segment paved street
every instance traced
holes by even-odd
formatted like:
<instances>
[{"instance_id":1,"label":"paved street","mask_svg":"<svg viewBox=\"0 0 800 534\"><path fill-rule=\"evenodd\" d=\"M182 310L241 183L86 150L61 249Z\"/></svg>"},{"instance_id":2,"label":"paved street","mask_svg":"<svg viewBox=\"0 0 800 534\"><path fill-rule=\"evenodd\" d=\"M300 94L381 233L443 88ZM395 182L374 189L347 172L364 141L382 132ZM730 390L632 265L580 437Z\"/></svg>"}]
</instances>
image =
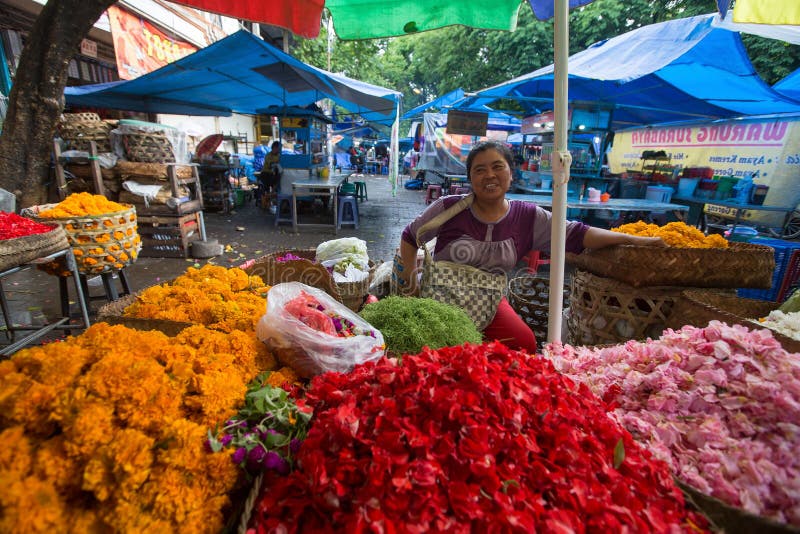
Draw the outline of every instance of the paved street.
<instances>
[{"instance_id":1,"label":"paved street","mask_svg":"<svg viewBox=\"0 0 800 534\"><path fill-rule=\"evenodd\" d=\"M366 240L371 260L376 262L392 260L403 228L425 207L423 191L409 191L398 186L397 197L392 196L388 177L367 175L363 178L367 184L369 200L359 204L359 229L345 226L335 235L333 229L302 228L295 234L288 223L274 227L274 216L250 202L227 215L208 211L204 215L208 237L217 239L227 249L223 255L204 260L165 258L139 258L126 272L133 291L170 280L184 272L187 267L211 262L220 265L233 266L276 250L314 247L321 242L340 237L354 236ZM2 283L8 299L13 321L20 324L43 324L47 319L60 316L58 279L32 268L3 279ZM94 297L90 303L93 315L105 303L103 287L98 277L89 281L90 293ZM0 345L7 343L4 335L0 334ZM325 219L329 221L333 217L328 214Z\"/></svg>"}]
</instances>

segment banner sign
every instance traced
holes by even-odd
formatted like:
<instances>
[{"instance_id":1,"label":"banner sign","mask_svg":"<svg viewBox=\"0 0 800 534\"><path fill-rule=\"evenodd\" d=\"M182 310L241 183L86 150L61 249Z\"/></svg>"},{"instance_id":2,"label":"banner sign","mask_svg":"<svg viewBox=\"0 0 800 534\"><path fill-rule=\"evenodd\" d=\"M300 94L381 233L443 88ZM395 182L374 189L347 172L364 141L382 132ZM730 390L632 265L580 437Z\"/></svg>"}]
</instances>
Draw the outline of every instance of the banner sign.
<instances>
[{"instance_id":1,"label":"banner sign","mask_svg":"<svg viewBox=\"0 0 800 534\"><path fill-rule=\"evenodd\" d=\"M456 110L449 110L447 114L447 124L446 128L448 134L457 135L477 136L481 137L486 135L488 123L488 113L482 112L472 112Z\"/></svg>"},{"instance_id":2,"label":"banner sign","mask_svg":"<svg viewBox=\"0 0 800 534\"><path fill-rule=\"evenodd\" d=\"M130 80L149 72L153 71L196 51L197 47L189 43L172 38L147 21L116 6L110 6L107 11L109 19L119 75L120 79Z\"/></svg>"},{"instance_id":3,"label":"banner sign","mask_svg":"<svg viewBox=\"0 0 800 534\"><path fill-rule=\"evenodd\" d=\"M800 121L796 119L753 120L732 120L686 126L652 127L616 132L608 161L612 173L619 173L642 170L642 151L664 150L670 158L670 164L679 168L694 167L712 167L715 176L731 176L739 178L748 173L753 173L755 183L770 186L764 204L771 206L794 206L800 202ZM750 212L746 218L776 218L774 214Z\"/></svg>"},{"instance_id":4,"label":"banner sign","mask_svg":"<svg viewBox=\"0 0 800 534\"><path fill-rule=\"evenodd\" d=\"M424 127L422 138L421 153L418 168L423 169L435 170L444 173L466 175L466 158L473 145L479 141L490 139L501 141L505 141L507 137L507 132L498 130L487 130L484 135L477 138L471 135L452 134L449 129L444 128L449 116L454 111L450 110L447 114L426 113L423 115Z\"/></svg>"}]
</instances>

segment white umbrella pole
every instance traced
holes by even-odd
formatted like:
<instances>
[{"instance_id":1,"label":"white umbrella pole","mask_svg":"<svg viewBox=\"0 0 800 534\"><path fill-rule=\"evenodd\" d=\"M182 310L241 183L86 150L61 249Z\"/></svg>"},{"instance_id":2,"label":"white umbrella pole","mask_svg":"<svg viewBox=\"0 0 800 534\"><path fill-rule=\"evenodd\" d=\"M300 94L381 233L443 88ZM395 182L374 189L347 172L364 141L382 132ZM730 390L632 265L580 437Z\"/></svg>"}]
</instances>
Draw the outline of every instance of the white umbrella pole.
<instances>
[{"instance_id":1,"label":"white umbrella pole","mask_svg":"<svg viewBox=\"0 0 800 534\"><path fill-rule=\"evenodd\" d=\"M565 265L564 256L566 233L566 204L571 156L567 149L568 113L568 47L569 39L568 16L568 0L555 0L554 38L554 150L552 155L553 181L552 227L551 236L551 262L549 304L548 342L561 341L561 328L562 324L564 272Z\"/></svg>"},{"instance_id":2,"label":"white umbrella pole","mask_svg":"<svg viewBox=\"0 0 800 534\"><path fill-rule=\"evenodd\" d=\"M389 174L389 181L391 185L392 195L394 198L397 194L398 174L399 150L399 133L400 111L400 102L398 98L396 105L396 116L391 129L390 151Z\"/></svg>"}]
</instances>

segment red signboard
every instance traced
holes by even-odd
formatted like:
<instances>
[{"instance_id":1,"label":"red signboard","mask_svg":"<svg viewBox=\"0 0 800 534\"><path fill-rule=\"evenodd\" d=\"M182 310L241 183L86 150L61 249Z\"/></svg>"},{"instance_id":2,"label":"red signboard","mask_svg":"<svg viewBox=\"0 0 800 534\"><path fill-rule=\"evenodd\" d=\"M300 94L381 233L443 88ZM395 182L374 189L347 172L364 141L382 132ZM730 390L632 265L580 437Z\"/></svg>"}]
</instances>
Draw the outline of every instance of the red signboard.
<instances>
[{"instance_id":1,"label":"red signboard","mask_svg":"<svg viewBox=\"0 0 800 534\"><path fill-rule=\"evenodd\" d=\"M133 79L144 74L155 70L196 51L197 47L188 43L174 39L163 32L149 22L118 7L113 6L108 9L108 13L119 75L120 79Z\"/></svg>"}]
</instances>

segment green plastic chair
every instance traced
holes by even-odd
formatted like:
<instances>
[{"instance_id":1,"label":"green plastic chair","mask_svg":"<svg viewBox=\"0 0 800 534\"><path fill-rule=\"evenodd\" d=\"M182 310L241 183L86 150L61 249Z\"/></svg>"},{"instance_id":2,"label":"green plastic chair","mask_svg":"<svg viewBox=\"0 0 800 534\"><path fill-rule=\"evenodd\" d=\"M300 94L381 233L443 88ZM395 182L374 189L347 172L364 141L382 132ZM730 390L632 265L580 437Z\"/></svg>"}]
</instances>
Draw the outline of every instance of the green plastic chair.
<instances>
[{"instance_id":1,"label":"green plastic chair","mask_svg":"<svg viewBox=\"0 0 800 534\"><path fill-rule=\"evenodd\" d=\"M357 189L355 183L345 182L339 186L338 194L341 196L357 196Z\"/></svg>"},{"instance_id":2,"label":"green plastic chair","mask_svg":"<svg viewBox=\"0 0 800 534\"><path fill-rule=\"evenodd\" d=\"M354 182L355 188L355 196L359 201L363 201L368 200L367 189L366 184L363 180Z\"/></svg>"}]
</instances>

